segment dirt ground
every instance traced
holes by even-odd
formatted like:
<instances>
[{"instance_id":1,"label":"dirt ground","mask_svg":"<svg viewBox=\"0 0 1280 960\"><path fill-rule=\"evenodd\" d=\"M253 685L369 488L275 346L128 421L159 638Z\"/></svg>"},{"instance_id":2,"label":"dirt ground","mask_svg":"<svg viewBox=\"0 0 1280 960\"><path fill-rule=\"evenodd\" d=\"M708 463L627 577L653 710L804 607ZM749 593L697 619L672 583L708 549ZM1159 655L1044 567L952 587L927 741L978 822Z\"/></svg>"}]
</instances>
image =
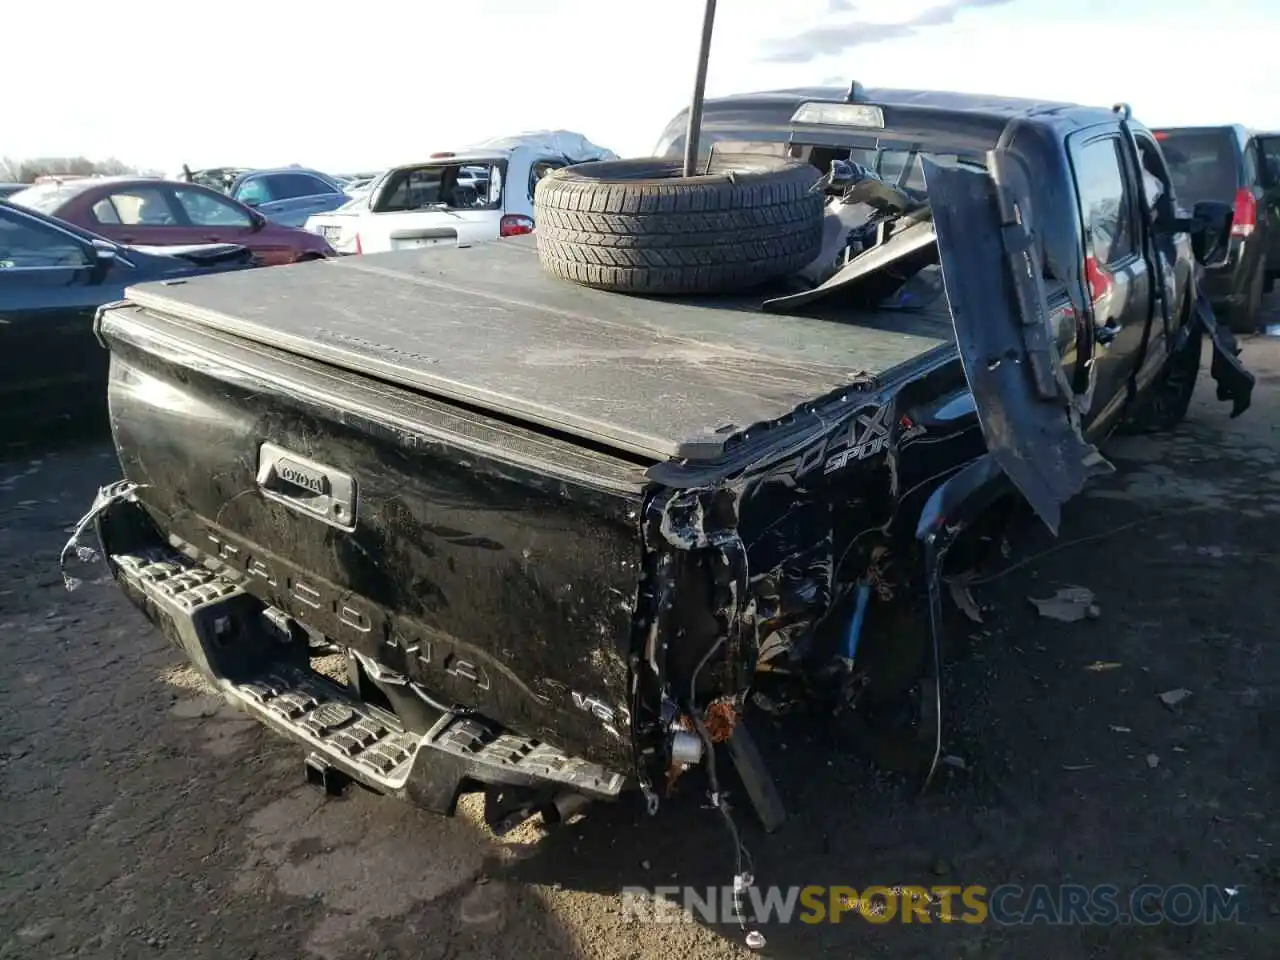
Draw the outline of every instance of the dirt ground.
<instances>
[{"instance_id":1,"label":"dirt ground","mask_svg":"<svg viewBox=\"0 0 1280 960\"><path fill-rule=\"evenodd\" d=\"M1209 884L1239 890L1241 922L1207 925L1023 926L844 922L766 927L764 955L792 960L814 957L1028 958L1280 957L1280 842L1276 740L1280 733L1280 562L1280 339L1246 342L1244 357L1259 379L1252 410L1231 422L1205 374L1188 423L1170 436L1117 440L1106 447L1119 472L1068 506L1060 540L1039 533L1017 547L1015 568L974 591L989 611L950 666L951 748L963 761L931 795L919 800L899 781L794 729L766 730L764 739L793 816L773 837L745 825L759 884L1112 884ZM117 469L108 445L89 443L0 461L0 923L0 958L270 958L723 958L750 955L736 926L646 924L627 918L618 892L628 886L725 884L730 872L727 838L715 815L692 798L650 821L632 805L593 810L583 821L543 835L531 828L501 842L479 828L472 809L449 821L358 790L330 800L304 785L300 751L210 698L108 580L66 593L55 562L67 528ZM1069 624L1041 618L1028 601L1067 583L1093 590L1101 616ZM1191 695L1171 710L1156 695L1180 687Z\"/></svg>"}]
</instances>

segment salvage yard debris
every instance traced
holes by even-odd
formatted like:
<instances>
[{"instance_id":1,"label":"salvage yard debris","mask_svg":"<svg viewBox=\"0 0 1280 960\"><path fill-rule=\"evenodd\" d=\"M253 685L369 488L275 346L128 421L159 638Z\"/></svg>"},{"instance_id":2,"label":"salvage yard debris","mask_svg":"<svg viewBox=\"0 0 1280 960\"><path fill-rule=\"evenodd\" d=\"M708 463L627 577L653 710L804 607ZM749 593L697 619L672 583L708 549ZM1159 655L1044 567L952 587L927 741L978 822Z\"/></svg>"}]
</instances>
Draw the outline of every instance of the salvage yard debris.
<instances>
[{"instance_id":1,"label":"salvage yard debris","mask_svg":"<svg viewBox=\"0 0 1280 960\"><path fill-rule=\"evenodd\" d=\"M1157 694L1162 703L1168 708L1173 709L1179 704L1191 696L1191 691L1185 688L1177 688Z\"/></svg>"},{"instance_id":2,"label":"salvage yard debris","mask_svg":"<svg viewBox=\"0 0 1280 960\"><path fill-rule=\"evenodd\" d=\"M1068 586L1058 590L1053 597L1042 599L1031 597L1027 598L1037 609L1041 616L1065 622L1076 622L1086 618L1095 619L1100 616L1100 609L1094 602L1094 593L1086 587Z\"/></svg>"},{"instance_id":3,"label":"salvage yard debris","mask_svg":"<svg viewBox=\"0 0 1280 960\"><path fill-rule=\"evenodd\" d=\"M983 623L981 610L964 581L960 579L954 579L947 582L951 596L957 607L972 621L979 624Z\"/></svg>"}]
</instances>

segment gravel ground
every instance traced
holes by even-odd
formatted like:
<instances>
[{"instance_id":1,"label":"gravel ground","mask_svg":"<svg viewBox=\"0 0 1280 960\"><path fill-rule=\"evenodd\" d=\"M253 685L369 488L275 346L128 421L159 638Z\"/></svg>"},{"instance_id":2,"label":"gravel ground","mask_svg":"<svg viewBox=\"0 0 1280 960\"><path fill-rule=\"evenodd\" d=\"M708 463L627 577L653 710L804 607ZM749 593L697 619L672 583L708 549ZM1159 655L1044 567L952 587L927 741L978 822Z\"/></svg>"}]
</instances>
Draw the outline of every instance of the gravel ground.
<instances>
[{"instance_id":1,"label":"gravel ground","mask_svg":"<svg viewBox=\"0 0 1280 960\"><path fill-rule=\"evenodd\" d=\"M1280 956L1280 866L1275 739L1280 732L1280 649L1274 642L1280 520L1280 339L1247 342L1244 359L1259 377L1253 410L1234 422L1212 398L1207 374L1187 424L1171 436L1117 440L1106 451L1121 469L1068 508L1060 541L1035 533L1014 555L1027 561L974 591L989 610L953 662L948 710L954 725L950 746L965 762L926 798L794 726L762 731L793 818L768 839L745 827L761 884L879 884L1186 883L1238 887L1242 922L1207 926L1029 926L843 923L768 927L766 955L794 960L823 955L951 958ZM327 800L303 783L300 751L213 699L109 582L88 582L75 594L64 591L55 560L68 526L117 470L109 445L91 443L17 455L0 462L0 766L0 957L365 958L723 958L749 954L738 929L697 923L648 925L627 919L618 891L627 886L724 884L731 866L720 822L691 796L652 822L630 805L596 810L574 824L545 834L531 826L499 841L480 827L473 804L449 821L358 790ZM1096 593L1101 616L1070 624L1040 618L1028 600L1067 583ZM1171 710L1156 695L1177 687L1192 695Z\"/></svg>"}]
</instances>

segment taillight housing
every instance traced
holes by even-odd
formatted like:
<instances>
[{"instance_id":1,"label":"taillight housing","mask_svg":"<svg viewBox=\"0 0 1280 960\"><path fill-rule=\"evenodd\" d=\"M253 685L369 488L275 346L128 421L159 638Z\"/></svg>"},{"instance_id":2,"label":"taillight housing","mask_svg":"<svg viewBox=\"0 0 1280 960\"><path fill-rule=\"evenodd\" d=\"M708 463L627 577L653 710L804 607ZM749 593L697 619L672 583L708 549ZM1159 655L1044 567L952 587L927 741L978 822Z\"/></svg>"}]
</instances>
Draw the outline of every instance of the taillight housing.
<instances>
[{"instance_id":1,"label":"taillight housing","mask_svg":"<svg viewBox=\"0 0 1280 960\"><path fill-rule=\"evenodd\" d=\"M507 214L502 217L500 223L500 237L507 237L530 234L534 231L534 220L528 216L516 214Z\"/></svg>"},{"instance_id":2,"label":"taillight housing","mask_svg":"<svg viewBox=\"0 0 1280 960\"><path fill-rule=\"evenodd\" d=\"M1231 232L1232 236L1243 237L1248 237L1255 231L1257 223L1257 200L1251 191L1246 188L1240 188L1235 195L1233 217Z\"/></svg>"}]
</instances>

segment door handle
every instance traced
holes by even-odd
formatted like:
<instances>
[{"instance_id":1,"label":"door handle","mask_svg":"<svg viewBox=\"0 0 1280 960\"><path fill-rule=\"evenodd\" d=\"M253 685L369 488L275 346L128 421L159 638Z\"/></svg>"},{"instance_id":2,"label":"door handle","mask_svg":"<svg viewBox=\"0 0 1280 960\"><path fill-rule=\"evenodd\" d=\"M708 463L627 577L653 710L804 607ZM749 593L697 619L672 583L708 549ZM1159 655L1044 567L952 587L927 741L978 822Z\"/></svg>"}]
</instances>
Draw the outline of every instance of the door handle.
<instances>
[{"instance_id":1,"label":"door handle","mask_svg":"<svg viewBox=\"0 0 1280 960\"><path fill-rule=\"evenodd\" d=\"M264 496L337 528L350 531L356 527L357 487L355 478L349 474L292 452L269 442L264 442L259 451L257 486Z\"/></svg>"}]
</instances>

